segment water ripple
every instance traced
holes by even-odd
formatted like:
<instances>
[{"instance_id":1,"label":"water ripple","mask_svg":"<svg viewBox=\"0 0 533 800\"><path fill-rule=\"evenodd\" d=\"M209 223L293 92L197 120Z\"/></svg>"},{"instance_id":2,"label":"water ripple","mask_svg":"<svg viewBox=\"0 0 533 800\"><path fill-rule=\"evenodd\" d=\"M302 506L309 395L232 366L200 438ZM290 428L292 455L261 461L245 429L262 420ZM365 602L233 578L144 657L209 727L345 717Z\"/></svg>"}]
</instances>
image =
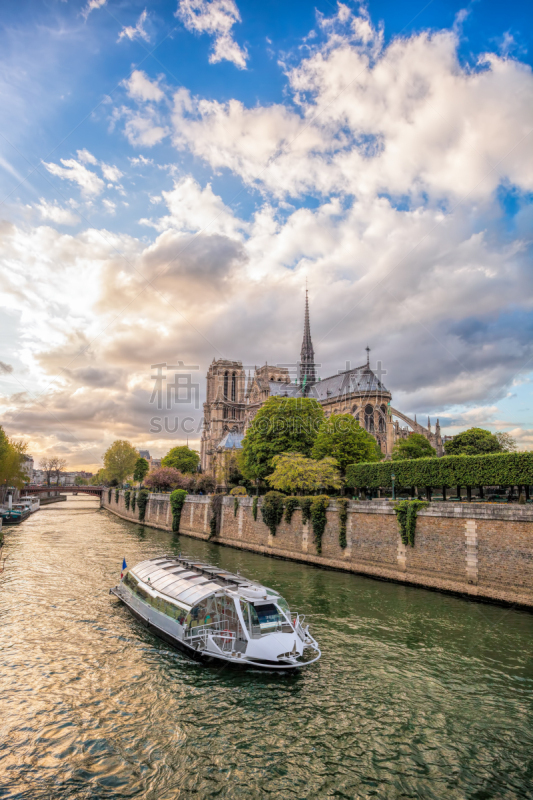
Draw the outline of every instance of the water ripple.
<instances>
[{"instance_id":1,"label":"water ripple","mask_svg":"<svg viewBox=\"0 0 533 800\"><path fill-rule=\"evenodd\" d=\"M8 568L0 580L0 705L0 797L33 800L102 800L109 797L166 800L185 797L242 799L265 798L417 798L461 800L533 798L533 615L420 590L271 559L133 525L99 510L95 501L81 496L43 510L7 534ZM123 556L132 564L163 552L182 550L278 588L293 606L305 614L324 652L321 661L296 676L206 667L191 661L148 632L107 592L119 575Z\"/></svg>"}]
</instances>

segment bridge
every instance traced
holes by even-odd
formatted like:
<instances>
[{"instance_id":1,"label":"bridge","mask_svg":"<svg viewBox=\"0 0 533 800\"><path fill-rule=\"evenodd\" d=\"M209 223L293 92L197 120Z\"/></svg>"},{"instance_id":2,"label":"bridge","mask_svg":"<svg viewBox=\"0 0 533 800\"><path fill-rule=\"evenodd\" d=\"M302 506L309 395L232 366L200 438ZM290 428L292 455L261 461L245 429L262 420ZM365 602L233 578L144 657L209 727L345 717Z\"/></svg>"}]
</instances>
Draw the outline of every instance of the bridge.
<instances>
[{"instance_id":1,"label":"bridge","mask_svg":"<svg viewBox=\"0 0 533 800\"><path fill-rule=\"evenodd\" d=\"M22 496L27 495L39 495L51 493L53 492L57 494L72 493L81 493L100 496L104 490L108 488L104 486L87 486L67 485L63 486L51 485L31 485L25 487L22 491Z\"/></svg>"}]
</instances>

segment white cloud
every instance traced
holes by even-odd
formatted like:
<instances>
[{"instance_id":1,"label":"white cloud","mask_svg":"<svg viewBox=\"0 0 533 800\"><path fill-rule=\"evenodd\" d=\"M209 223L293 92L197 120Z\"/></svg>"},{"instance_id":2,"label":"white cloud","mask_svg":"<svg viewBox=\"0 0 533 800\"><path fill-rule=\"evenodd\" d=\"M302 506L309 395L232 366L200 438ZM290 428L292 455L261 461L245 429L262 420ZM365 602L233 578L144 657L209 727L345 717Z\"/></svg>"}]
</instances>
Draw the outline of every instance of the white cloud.
<instances>
[{"instance_id":1,"label":"white cloud","mask_svg":"<svg viewBox=\"0 0 533 800\"><path fill-rule=\"evenodd\" d=\"M158 124L159 121L156 115L148 111L143 114L130 114L125 126L125 132L126 136L132 145L136 146L151 147L163 140L170 133L169 129L165 126Z\"/></svg>"},{"instance_id":2,"label":"white cloud","mask_svg":"<svg viewBox=\"0 0 533 800\"><path fill-rule=\"evenodd\" d=\"M278 197L338 193L370 198L384 192L395 197L407 196L414 205L430 201L486 198L504 180L527 192L533 188L533 150L530 143L533 126L533 76L530 66L487 53L475 69L462 66L457 56L457 38L450 30L395 39L385 47L381 31L373 29L366 14L355 16L342 5L336 18L322 23L329 37L287 74L294 104L247 107L235 99L226 103L190 97L184 89L175 93L174 134L177 147L186 148L216 168L227 167L249 184L256 184Z\"/></svg>"},{"instance_id":3,"label":"white cloud","mask_svg":"<svg viewBox=\"0 0 533 800\"><path fill-rule=\"evenodd\" d=\"M40 197L40 202L35 207L39 212L42 219L51 221L63 225L76 225L79 221L79 217L70 209L59 206L57 203L50 203Z\"/></svg>"},{"instance_id":4,"label":"white cloud","mask_svg":"<svg viewBox=\"0 0 533 800\"><path fill-rule=\"evenodd\" d=\"M147 18L147 10L145 9L140 16L135 27L129 26L125 26L120 33L117 41L121 41L123 38L127 38L132 41L136 38L141 38L148 42L150 41L150 37L144 28L144 24Z\"/></svg>"},{"instance_id":5,"label":"white cloud","mask_svg":"<svg viewBox=\"0 0 533 800\"><path fill-rule=\"evenodd\" d=\"M205 33L214 37L213 50L209 58L211 64L225 60L232 62L240 69L246 69L246 63L248 56L246 48L242 48L233 40L231 30L234 24L241 21L238 8L234 0L179 0L177 14L189 31L200 33Z\"/></svg>"},{"instance_id":6,"label":"white cloud","mask_svg":"<svg viewBox=\"0 0 533 800\"><path fill-rule=\"evenodd\" d=\"M117 183L123 174L116 166L112 165L108 165L102 162L101 165L102 173L105 179L113 183Z\"/></svg>"},{"instance_id":7,"label":"white cloud","mask_svg":"<svg viewBox=\"0 0 533 800\"><path fill-rule=\"evenodd\" d=\"M162 191L162 196L169 210L170 214L153 223L148 222L160 232L174 227L181 231L196 232L203 230L210 234L217 233L237 239L241 237L241 230L249 228L246 224L234 216L231 210L225 205L220 197L214 194L209 183L203 191L199 185L190 175L174 184L173 191ZM162 199L151 197L151 203L158 203Z\"/></svg>"},{"instance_id":8,"label":"white cloud","mask_svg":"<svg viewBox=\"0 0 533 800\"><path fill-rule=\"evenodd\" d=\"M157 81L151 81L146 74L141 70L134 70L129 78L122 83L126 88L130 97L138 101L145 102L160 102L164 97L164 93L159 86Z\"/></svg>"},{"instance_id":9,"label":"white cloud","mask_svg":"<svg viewBox=\"0 0 533 800\"><path fill-rule=\"evenodd\" d=\"M153 159L147 158L142 155L135 157L128 157L130 162L134 166L142 165L144 166L153 165L154 163Z\"/></svg>"},{"instance_id":10,"label":"white cloud","mask_svg":"<svg viewBox=\"0 0 533 800\"><path fill-rule=\"evenodd\" d=\"M97 195L104 189L104 182L93 172L74 159L60 159L62 167L54 163L43 163L47 170L52 174L61 178L77 183L80 187L84 195Z\"/></svg>"},{"instance_id":11,"label":"white cloud","mask_svg":"<svg viewBox=\"0 0 533 800\"><path fill-rule=\"evenodd\" d=\"M107 0L89 0L89 1L82 11L82 16L86 19L93 10L99 9L106 5Z\"/></svg>"},{"instance_id":12,"label":"white cloud","mask_svg":"<svg viewBox=\"0 0 533 800\"><path fill-rule=\"evenodd\" d=\"M97 165L98 161L95 156L86 149L82 149L77 151L78 160L84 163L88 163L93 165Z\"/></svg>"},{"instance_id":13,"label":"white cloud","mask_svg":"<svg viewBox=\"0 0 533 800\"><path fill-rule=\"evenodd\" d=\"M115 214L116 210L116 204L112 201L110 199L104 198L102 202L106 209L110 214Z\"/></svg>"}]
</instances>

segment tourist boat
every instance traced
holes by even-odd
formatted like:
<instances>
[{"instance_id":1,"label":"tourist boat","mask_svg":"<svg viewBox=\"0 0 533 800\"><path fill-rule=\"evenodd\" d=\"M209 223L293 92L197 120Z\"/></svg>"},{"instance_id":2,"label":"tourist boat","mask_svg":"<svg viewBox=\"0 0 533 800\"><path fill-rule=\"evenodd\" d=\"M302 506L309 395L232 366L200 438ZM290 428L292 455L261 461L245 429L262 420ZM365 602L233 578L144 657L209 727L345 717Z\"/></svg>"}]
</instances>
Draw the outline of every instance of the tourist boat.
<instances>
[{"instance_id":1,"label":"tourist boat","mask_svg":"<svg viewBox=\"0 0 533 800\"><path fill-rule=\"evenodd\" d=\"M34 495L32 496L28 496L22 497L17 501L17 505L23 505L29 509L30 513L34 513L40 509L40 497Z\"/></svg>"},{"instance_id":2,"label":"tourist boat","mask_svg":"<svg viewBox=\"0 0 533 800\"><path fill-rule=\"evenodd\" d=\"M142 562L128 571L117 585L109 591L118 598L142 621L157 634L193 657L213 663L226 663L271 670L294 670L313 663L320 658L321 653L302 616L291 614L288 604L277 592L217 567L187 557L163 556Z\"/></svg>"}]
</instances>

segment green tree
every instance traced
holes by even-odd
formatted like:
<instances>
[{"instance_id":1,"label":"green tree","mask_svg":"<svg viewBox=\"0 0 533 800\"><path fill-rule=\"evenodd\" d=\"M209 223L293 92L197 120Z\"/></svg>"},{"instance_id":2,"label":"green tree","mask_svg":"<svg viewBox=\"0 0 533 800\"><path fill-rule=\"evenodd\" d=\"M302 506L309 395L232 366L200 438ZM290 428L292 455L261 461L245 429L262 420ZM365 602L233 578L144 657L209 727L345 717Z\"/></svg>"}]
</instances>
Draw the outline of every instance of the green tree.
<instances>
[{"instance_id":1,"label":"green tree","mask_svg":"<svg viewBox=\"0 0 533 800\"><path fill-rule=\"evenodd\" d=\"M446 455L478 455L502 452L502 446L495 435L489 431L484 429L474 427L458 434L450 441L445 443L445 451Z\"/></svg>"},{"instance_id":2,"label":"green tree","mask_svg":"<svg viewBox=\"0 0 533 800\"><path fill-rule=\"evenodd\" d=\"M293 398L271 397L258 411L242 442L242 454L239 460L244 477L252 480L263 479L273 471L272 461L274 457L283 453L299 453L310 457L318 430L324 418L322 407L316 400L308 398Z\"/></svg>"},{"instance_id":3,"label":"green tree","mask_svg":"<svg viewBox=\"0 0 533 800\"><path fill-rule=\"evenodd\" d=\"M105 469L101 468L90 480L90 485L97 485L95 486L107 485L109 479Z\"/></svg>"},{"instance_id":4,"label":"green tree","mask_svg":"<svg viewBox=\"0 0 533 800\"><path fill-rule=\"evenodd\" d=\"M516 440L507 432L497 432L494 434L500 444L501 452L516 452L518 449Z\"/></svg>"},{"instance_id":5,"label":"green tree","mask_svg":"<svg viewBox=\"0 0 533 800\"><path fill-rule=\"evenodd\" d=\"M141 484L143 481L150 468L149 463L145 458L139 457L135 464L133 475L133 479Z\"/></svg>"},{"instance_id":6,"label":"green tree","mask_svg":"<svg viewBox=\"0 0 533 800\"><path fill-rule=\"evenodd\" d=\"M436 456L436 451L431 445L429 441L422 434L416 433L411 433L407 439L402 439L394 445L392 456L393 460L415 459L419 458Z\"/></svg>"},{"instance_id":7,"label":"green tree","mask_svg":"<svg viewBox=\"0 0 533 800\"><path fill-rule=\"evenodd\" d=\"M320 459L328 456L334 458L338 464L343 475L350 464L377 461L381 459L376 448L376 441L359 423L351 414L332 414L328 419L324 419L319 429L312 451L313 458Z\"/></svg>"},{"instance_id":8,"label":"green tree","mask_svg":"<svg viewBox=\"0 0 533 800\"><path fill-rule=\"evenodd\" d=\"M187 473L192 474L196 472L200 459L199 454L187 446L176 446L170 450L161 462L161 467L171 467L178 470L183 473Z\"/></svg>"},{"instance_id":9,"label":"green tree","mask_svg":"<svg viewBox=\"0 0 533 800\"><path fill-rule=\"evenodd\" d=\"M88 485L88 481L82 477L78 475L76 475L74 479L74 484L79 486L83 486Z\"/></svg>"},{"instance_id":10,"label":"green tree","mask_svg":"<svg viewBox=\"0 0 533 800\"><path fill-rule=\"evenodd\" d=\"M0 488L9 486L21 488L27 480L27 476L23 469L23 457L28 446L22 441L16 441L9 438L0 425ZM0 500L4 499L0 495Z\"/></svg>"},{"instance_id":11,"label":"green tree","mask_svg":"<svg viewBox=\"0 0 533 800\"><path fill-rule=\"evenodd\" d=\"M272 462L274 469L273 473L267 477L267 482L275 489L285 492L303 494L326 488L340 489L342 485L342 481L337 462L332 457L326 457L320 460L315 460L298 453L286 453L273 457Z\"/></svg>"},{"instance_id":12,"label":"green tree","mask_svg":"<svg viewBox=\"0 0 533 800\"><path fill-rule=\"evenodd\" d=\"M110 482L122 483L133 473L136 463L139 458L139 453L128 441L122 440L116 440L108 449L104 455L103 459L106 472Z\"/></svg>"}]
</instances>

